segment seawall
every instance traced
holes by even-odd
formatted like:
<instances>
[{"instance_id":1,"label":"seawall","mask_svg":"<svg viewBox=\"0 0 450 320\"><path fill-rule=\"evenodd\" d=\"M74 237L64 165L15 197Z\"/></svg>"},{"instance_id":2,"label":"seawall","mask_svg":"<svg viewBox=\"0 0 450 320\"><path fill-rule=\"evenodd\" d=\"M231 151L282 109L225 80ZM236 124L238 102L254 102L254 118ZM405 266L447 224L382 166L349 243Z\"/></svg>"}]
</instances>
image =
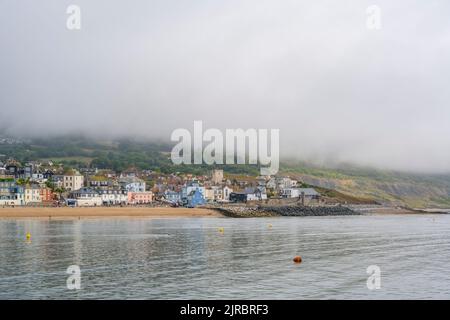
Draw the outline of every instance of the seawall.
<instances>
[{"instance_id":1,"label":"seawall","mask_svg":"<svg viewBox=\"0 0 450 320\"><path fill-rule=\"evenodd\" d=\"M241 206L226 206L214 208L224 215L230 217L264 217L287 216L339 216L360 215L362 214L344 206L303 206L299 205L291 206L247 206L243 205Z\"/></svg>"}]
</instances>

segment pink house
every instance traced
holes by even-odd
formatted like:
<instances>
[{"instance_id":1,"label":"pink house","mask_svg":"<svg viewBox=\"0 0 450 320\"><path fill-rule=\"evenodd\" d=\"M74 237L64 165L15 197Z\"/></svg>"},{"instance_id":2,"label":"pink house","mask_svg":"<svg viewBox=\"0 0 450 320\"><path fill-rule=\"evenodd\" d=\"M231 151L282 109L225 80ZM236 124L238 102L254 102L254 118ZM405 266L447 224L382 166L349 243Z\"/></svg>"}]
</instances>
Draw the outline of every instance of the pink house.
<instances>
[{"instance_id":1,"label":"pink house","mask_svg":"<svg viewBox=\"0 0 450 320\"><path fill-rule=\"evenodd\" d=\"M128 203L131 204L144 204L151 203L153 200L153 192L149 191L145 191L147 192L128 192Z\"/></svg>"}]
</instances>

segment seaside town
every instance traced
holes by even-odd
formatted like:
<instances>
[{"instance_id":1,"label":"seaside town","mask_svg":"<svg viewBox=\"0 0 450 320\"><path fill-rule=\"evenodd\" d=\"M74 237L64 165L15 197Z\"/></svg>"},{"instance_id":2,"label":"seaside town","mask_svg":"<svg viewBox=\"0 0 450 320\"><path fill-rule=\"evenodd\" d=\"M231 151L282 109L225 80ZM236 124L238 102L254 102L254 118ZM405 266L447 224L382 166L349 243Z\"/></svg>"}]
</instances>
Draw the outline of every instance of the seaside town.
<instances>
[{"instance_id":1,"label":"seaside town","mask_svg":"<svg viewBox=\"0 0 450 320\"><path fill-rule=\"evenodd\" d=\"M0 163L0 207L28 206L33 207L58 207L62 206L77 207L122 206L161 206L184 207L192 208L212 204L268 202L269 199L295 198L303 204L320 201L320 195L314 188L301 188L301 183L291 178L282 176L238 177L227 177L222 170L217 169L211 170L209 175L196 176L191 174L182 174L178 173L166 174L157 173L150 170L139 170L134 167L119 173L112 170L89 168L68 169L51 161L43 162L30 162L23 165L13 159L9 159L4 163Z\"/></svg>"}]
</instances>

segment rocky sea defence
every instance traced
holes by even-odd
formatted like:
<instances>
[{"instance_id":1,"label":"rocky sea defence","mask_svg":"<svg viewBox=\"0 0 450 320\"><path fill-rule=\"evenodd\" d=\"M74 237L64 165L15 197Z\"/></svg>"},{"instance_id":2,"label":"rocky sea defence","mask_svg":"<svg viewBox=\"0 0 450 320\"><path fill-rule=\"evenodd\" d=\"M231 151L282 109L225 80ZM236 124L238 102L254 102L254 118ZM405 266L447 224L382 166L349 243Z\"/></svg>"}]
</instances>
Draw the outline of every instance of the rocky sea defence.
<instances>
[{"instance_id":1,"label":"rocky sea defence","mask_svg":"<svg viewBox=\"0 0 450 320\"><path fill-rule=\"evenodd\" d=\"M287 216L339 216L360 215L362 214L347 207L338 205L336 206L303 206L299 205L281 206L247 206L243 205L241 206L226 206L214 208L224 215L230 217L264 217Z\"/></svg>"}]
</instances>

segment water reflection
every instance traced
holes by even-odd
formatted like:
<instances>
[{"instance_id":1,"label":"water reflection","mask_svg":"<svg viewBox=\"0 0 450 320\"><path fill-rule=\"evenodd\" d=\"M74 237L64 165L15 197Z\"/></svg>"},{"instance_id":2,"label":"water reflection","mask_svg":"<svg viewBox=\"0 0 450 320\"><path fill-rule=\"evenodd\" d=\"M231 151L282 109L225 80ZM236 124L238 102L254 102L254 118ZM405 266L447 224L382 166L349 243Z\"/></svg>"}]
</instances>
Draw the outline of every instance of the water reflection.
<instances>
[{"instance_id":1,"label":"water reflection","mask_svg":"<svg viewBox=\"0 0 450 320\"><path fill-rule=\"evenodd\" d=\"M204 219L110 219L88 220L0 220L0 299L56 299L60 298L77 299L289 299L315 298L324 299L355 298L449 298L450 278L446 270L450 259L450 216L441 215L373 216L243 219L208 218ZM66 288L67 266L78 264L82 271L82 290L72 292ZM370 265L381 266L382 278L381 290L369 291L366 286L366 268ZM291 263L294 255L302 255L303 263L299 265ZM26 232L31 233L31 243L26 241ZM218 232L222 226L225 232Z\"/></svg>"}]
</instances>

